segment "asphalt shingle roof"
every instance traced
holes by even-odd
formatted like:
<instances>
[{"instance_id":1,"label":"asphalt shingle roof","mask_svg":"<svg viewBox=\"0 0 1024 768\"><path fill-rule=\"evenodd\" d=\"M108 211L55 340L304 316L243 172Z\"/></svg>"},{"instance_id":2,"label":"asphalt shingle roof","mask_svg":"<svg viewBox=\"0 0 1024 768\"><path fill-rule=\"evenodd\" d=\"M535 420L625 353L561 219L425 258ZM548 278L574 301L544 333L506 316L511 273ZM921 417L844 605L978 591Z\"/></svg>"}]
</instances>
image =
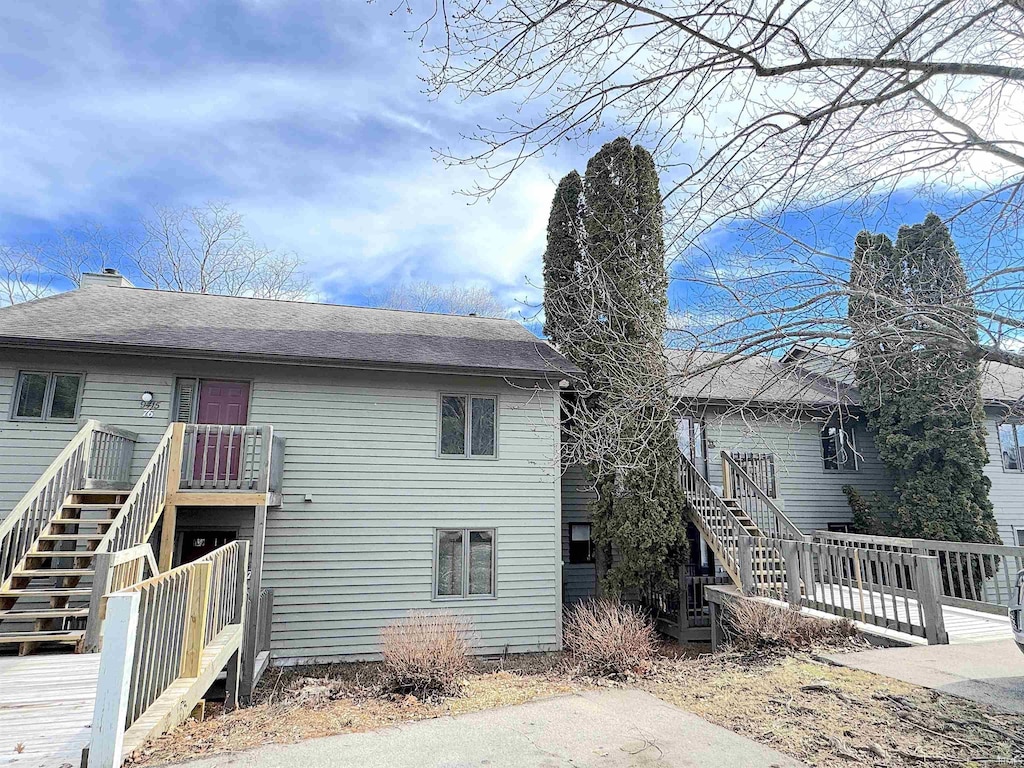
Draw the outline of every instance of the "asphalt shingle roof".
<instances>
[{"instance_id":1,"label":"asphalt shingle roof","mask_svg":"<svg viewBox=\"0 0 1024 768\"><path fill-rule=\"evenodd\" d=\"M285 362L330 363L369 367L460 370L468 372L560 376L577 372L575 367L544 342L514 320L447 315L310 303L196 294L112 286L91 286L0 310L0 344L107 349L115 351L191 353L203 357L258 358Z\"/></svg>"}]
</instances>

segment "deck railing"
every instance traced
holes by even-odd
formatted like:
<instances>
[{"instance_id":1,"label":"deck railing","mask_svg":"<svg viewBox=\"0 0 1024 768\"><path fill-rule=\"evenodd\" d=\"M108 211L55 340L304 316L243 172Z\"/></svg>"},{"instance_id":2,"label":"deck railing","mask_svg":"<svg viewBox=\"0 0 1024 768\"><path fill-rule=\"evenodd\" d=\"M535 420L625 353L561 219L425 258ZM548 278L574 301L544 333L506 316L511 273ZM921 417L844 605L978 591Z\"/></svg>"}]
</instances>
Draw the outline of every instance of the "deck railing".
<instances>
[{"instance_id":1,"label":"deck railing","mask_svg":"<svg viewBox=\"0 0 1024 768\"><path fill-rule=\"evenodd\" d=\"M805 540L743 537L740 544L741 588L745 594L786 600L794 607L802 606L869 624L927 639L929 644L948 642L940 601L939 561L937 557L907 552L838 545ZM769 583L758 581L752 567L758 552L776 552L784 564L779 578Z\"/></svg>"},{"instance_id":2,"label":"deck railing","mask_svg":"<svg viewBox=\"0 0 1024 768\"><path fill-rule=\"evenodd\" d=\"M926 555L937 558L939 565L942 604L1004 615L1013 598L1015 586L1015 574L1024 567L1024 547L852 534L816 531L813 538L823 543L868 550Z\"/></svg>"},{"instance_id":3,"label":"deck railing","mask_svg":"<svg viewBox=\"0 0 1024 768\"><path fill-rule=\"evenodd\" d=\"M160 573L151 545L146 543L115 552L97 552L94 558L95 571L93 576L88 617L83 647L85 652L95 652L100 650L101 630L106 610L106 601L109 594L126 589Z\"/></svg>"},{"instance_id":4,"label":"deck railing","mask_svg":"<svg viewBox=\"0 0 1024 768\"><path fill-rule=\"evenodd\" d=\"M219 425L189 424L185 426L181 479L181 490L208 490L259 491L261 476L267 458L265 454L272 441L272 428L264 425Z\"/></svg>"},{"instance_id":5,"label":"deck railing","mask_svg":"<svg viewBox=\"0 0 1024 768\"><path fill-rule=\"evenodd\" d=\"M167 490L167 479L171 466L173 423L166 430L156 447L152 456L129 494L118 515L97 547L98 552L117 552L143 544L148 541L164 510Z\"/></svg>"},{"instance_id":6,"label":"deck railing","mask_svg":"<svg viewBox=\"0 0 1024 768\"><path fill-rule=\"evenodd\" d=\"M4 583L46 526L58 513L72 491L82 489L90 478L103 482L115 482L123 476L129 448L134 446L136 434L107 427L94 420L87 420L43 473L0 524L0 584Z\"/></svg>"},{"instance_id":7,"label":"deck railing","mask_svg":"<svg viewBox=\"0 0 1024 768\"><path fill-rule=\"evenodd\" d=\"M123 488L129 484L135 446L138 437L136 433L104 425L98 425L93 431L91 438L90 455L85 478L85 488Z\"/></svg>"},{"instance_id":8,"label":"deck railing","mask_svg":"<svg viewBox=\"0 0 1024 768\"><path fill-rule=\"evenodd\" d=\"M244 621L248 543L235 541L198 560L166 572L108 596L97 694L92 727L89 760L90 768L118 768L125 757L150 738L184 721L220 671L228 665L228 706L232 706L237 699Z\"/></svg>"},{"instance_id":9,"label":"deck railing","mask_svg":"<svg viewBox=\"0 0 1024 768\"><path fill-rule=\"evenodd\" d=\"M775 488L774 471L774 461L769 453L767 462L764 454L731 454L722 450L721 455L723 479L723 497L735 499L755 524L762 534L769 537L802 538L802 533L777 505L772 494L765 490L765 484L770 477L770 487ZM749 472L757 472L753 477ZM737 456L747 457L742 459Z\"/></svg>"},{"instance_id":10,"label":"deck railing","mask_svg":"<svg viewBox=\"0 0 1024 768\"><path fill-rule=\"evenodd\" d=\"M727 456L731 460L731 464L744 472L751 483L757 488L763 491L766 496L772 499L778 498L778 486L774 454L737 451L726 452L722 451L723 459Z\"/></svg>"}]
</instances>

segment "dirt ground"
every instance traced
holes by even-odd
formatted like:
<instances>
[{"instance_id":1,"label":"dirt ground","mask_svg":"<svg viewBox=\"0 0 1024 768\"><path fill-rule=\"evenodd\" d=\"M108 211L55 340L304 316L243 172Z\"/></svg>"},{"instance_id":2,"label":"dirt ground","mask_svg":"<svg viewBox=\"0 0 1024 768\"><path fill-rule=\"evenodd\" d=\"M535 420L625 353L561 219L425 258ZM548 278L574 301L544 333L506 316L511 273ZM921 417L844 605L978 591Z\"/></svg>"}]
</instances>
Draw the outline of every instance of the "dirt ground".
<instances>
[{"instance_id":1,"label":"dirt ground","mask_svg":"<svg viewBox=\"0 0 1024 768\"><path fill-rule=\"evenodd\" d=\"M668 647L649 678L612 682L581 679L568 675L561 654L513 656L501 661L481 661L465 680L461 697L435 701L383 696L375 689L376 665L366 663L271 671L263 679L253 707L225 714L210 706L205 722L191 721L148 745L129 765L148 766L326 735L369 730L399 723L516 704L599 686L628 686L643 689L666 701L815 766L873 766L897 768L908 766L983 766L1024 764L1024 718L876 675L834 666L810 654L708 654L702 647Z\"/></svg>"}]
</instances>

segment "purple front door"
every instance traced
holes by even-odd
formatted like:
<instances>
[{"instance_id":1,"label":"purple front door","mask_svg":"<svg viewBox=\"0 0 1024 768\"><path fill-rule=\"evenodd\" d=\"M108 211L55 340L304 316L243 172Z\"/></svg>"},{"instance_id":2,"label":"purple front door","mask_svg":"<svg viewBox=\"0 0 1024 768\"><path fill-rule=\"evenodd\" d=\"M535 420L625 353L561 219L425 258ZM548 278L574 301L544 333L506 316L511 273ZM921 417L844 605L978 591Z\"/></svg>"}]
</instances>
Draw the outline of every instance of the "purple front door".
<instances>
[{"instance_id":1,"label":"purple front door","mask_svg":"<svg viewBox=\"0 0 1024 768\"><path fill-rule=\"evenodd\" d=\"M197 423L215 425L245 425L247 420L249 397L249 384L245 382L235 382L202 380L200 384ZM229 435L226 429L220 436L215 429L204 435L201 430L197 441L194 470L194 476L206 482L213 481L236 480L238 476L242 451L242 434Z\"/></svg>"}]
</instances>

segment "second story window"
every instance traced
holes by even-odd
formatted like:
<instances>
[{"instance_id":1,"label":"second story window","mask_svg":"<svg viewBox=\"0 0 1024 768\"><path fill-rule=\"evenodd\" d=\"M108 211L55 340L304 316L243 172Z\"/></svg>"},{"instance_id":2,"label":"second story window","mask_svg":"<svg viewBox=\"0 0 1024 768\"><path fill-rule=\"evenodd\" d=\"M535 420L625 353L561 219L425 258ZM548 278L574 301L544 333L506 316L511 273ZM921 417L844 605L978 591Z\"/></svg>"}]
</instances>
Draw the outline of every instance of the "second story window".
<instances>
[{"instance_id":1,"label":"second story window","mask_svg":"<svg viewBox=\"0 0 1024 768\"><path fill-rule=\"evenodd\" d=\"M1004 471L1009 472L1024 472L1024 422L1020 423L1003 423L998 426L1001 460Z\"/></svg>"},{"instance_id":2,"label":"second story window","mask_svg":"<svg viewBox=\"0 0 1024 768\"><path fill-rule=\"evenodd\" d=\"M442 394L441 399L439 454L444 457L491 458L496 457L497 415L497 399L493 396L483 396L463 394Z\"/></svg>"},{"instance_id":3,"label":"second story window","mask_svg":"<svg viewBox=\"0 0 1024 768\"><path fill-rule=\"evenodd\" d=\"M83 379L82 374L72 373L34 372L21 372L18 377L12 412L13 418L20 420L71 422L77 420Z\"/></svg>"},{"instance_id":4,"label":"second story window","mask_svg":"<svg viewBox=\"0 0 1024 768\"><path fill-rule=\"evenodd\" d=\"M854 432L852 423L846 423L835 421L824 426L821 433L823 467L825 471L854 472L859 470Z\"/></svg>"}]
</instances>

